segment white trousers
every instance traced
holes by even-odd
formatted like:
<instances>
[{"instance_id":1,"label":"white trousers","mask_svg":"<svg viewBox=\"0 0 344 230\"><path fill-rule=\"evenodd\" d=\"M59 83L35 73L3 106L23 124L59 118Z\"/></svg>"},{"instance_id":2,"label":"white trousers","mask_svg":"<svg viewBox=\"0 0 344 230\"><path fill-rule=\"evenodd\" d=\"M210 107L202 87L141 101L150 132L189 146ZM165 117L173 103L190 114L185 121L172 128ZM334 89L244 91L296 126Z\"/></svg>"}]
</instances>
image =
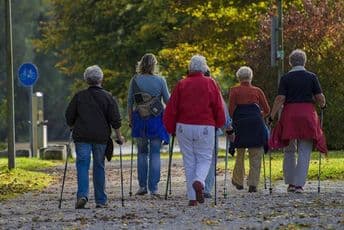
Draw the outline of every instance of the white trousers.
<instances>
[{"instance_id":1,"label":"white trousers","mask_svg":"<svg viewBox=\"0 0 344 230\"><path fill-rule=\"evenodd\" d=\"M186 179L187 187L187 195L189 200L196 200L196 195L192 185L196 181L200 181L204 187L204 184L210 167L215 141L215 130L214 126L198 125L192 125L177 123L177 129L176 134L181 151L183 155L183 160Z\"/></svg>"},{"instance_id":2,"label":"white trousers","mask_svg":"<svg viewBox=\"0 0 344 230\"><path fill-rule=\"evenodd\" d=\"M304 186L305 184L308 172L311 152L312 152L313 142L312 140L291 140L289 145L284 149L284 159L283 163L284 179L286 184L291 184L297 186ZM297 160L295 159L295 155L296 151L298 154Z\"/></svg>"}]
</instances>

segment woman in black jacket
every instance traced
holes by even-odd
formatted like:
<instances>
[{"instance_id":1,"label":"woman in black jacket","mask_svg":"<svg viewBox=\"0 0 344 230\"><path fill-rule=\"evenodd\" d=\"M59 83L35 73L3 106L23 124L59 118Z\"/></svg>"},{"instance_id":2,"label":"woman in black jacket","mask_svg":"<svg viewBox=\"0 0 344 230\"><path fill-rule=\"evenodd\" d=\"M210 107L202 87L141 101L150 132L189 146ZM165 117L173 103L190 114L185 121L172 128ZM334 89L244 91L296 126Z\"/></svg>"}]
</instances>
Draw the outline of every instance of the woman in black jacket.
<instances>
[{"instance_id":1,"label":"woman in black jacket","mask_svg":"<svg viewBox=\"0 0 344 230\"><path fill-rule=\"evenodd\" d=\"M89 180L88 173L91 157L91 151L93 158L93 179L96 207L100 208L107 206L107 196L105 190L105 173L104 166L106 145L111 133L111 127L115 130L116 136L119 143L123 143L124 140L120 133L121 121L117 102L110 94L101 87L103 77L103 73L99 66L94 65L87 68L84 73L84 80L90 85L88 89L82 90L75 94L68 107L65 115L67 123L73 130L73 139L75 143L76 153L77 183L78 183L77 200L75 207L76 209L84 208L88 200L89 188Z\"/></svg>"}]
</instances>

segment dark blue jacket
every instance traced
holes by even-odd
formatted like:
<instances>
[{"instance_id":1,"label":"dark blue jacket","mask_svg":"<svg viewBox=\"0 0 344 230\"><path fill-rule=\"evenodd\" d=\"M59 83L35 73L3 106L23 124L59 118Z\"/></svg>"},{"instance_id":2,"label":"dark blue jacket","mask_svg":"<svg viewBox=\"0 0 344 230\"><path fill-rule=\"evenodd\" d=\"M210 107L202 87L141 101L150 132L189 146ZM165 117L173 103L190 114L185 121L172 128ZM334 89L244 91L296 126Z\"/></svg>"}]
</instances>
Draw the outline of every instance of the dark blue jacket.
<instances>
[{"instance_id":1,"label":"dark blue jacket","mask_svg":"<svg viewBox=\"0 0 344 230\"><path fill-rule=\"evenodd\" d=\"M245 148L264 147L267 152L268 131L268 130L263 119L261 114L261 110L257 104L249 104L247 105L238 105L235 110L233 116L233 127L235 131L236 137L235 136L234 146L237 148Z\"/></svg>"}]
</instances>

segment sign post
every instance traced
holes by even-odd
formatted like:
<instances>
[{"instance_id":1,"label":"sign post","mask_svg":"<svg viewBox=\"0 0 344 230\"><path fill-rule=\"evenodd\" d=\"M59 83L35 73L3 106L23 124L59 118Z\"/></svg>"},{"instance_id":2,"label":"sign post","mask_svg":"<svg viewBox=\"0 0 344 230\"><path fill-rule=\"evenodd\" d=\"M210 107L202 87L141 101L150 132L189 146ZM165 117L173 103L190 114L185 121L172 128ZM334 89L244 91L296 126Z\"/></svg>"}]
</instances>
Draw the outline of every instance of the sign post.
<instances>
[{"instance_id":1,"label":"sign post","mask_svg":"<svg viewBox=\"0 0 344 230\"><path fill-rule=\"evenodd\" d=\"M278 43L277 51L278 65L278 85L279 83L281 78L284 73L284 53L283 34L283 0L277 0L278 16L277 26L278 28L278 37L277 35Z\"/></svg>"},{"instance_id":2,"label":"sign post","mask_svg":"<svg viewBox=\"0 0 344 230\"><path fill-rule=\"evenodd\" d=\"M284 59L285 53L284 55L283 33L283 0L277 0L275 5L273 5L273 14L271 18L271 65L273 68L277 67L278 74L277 75L278 79L277 81L277 85L279 85L280 80L284 73Z\"/></svg>"},{"instance_id":3,"label":"sign post","mask_svg":"<svg viewBox=\"0 0 344 230\"><path fill-rule=\"evenodd\" d=\"M7 125L8 148L8 169L15 169L15 129L14 106L14 89L13 66L13 57L12 34L12 27L11 4L11 0L5 0L5 23L6 45L7 67L7 106L8 110L7 115L7 121L8 127Z\"/></svg>"},{"instance_id":4,"label":"sign post","mask_svg":"<svg viewBox=\"0 0 344 230\"><path fill-rule=\"evenodd\" d=\"M20 82L24 87L28 87L29 89L29 101L30 99L29 105L30 125L30 141L31 157L36 155L37 149L38 148L33 145L38 142L34 140L35 135L34 134L34 125L32 113L33 97L33 86L36 82L38 78L38 70L36 66L34 64L30 63L23 63L19 68L18 73L18 77Z\"/></svg>"}]
</instances>

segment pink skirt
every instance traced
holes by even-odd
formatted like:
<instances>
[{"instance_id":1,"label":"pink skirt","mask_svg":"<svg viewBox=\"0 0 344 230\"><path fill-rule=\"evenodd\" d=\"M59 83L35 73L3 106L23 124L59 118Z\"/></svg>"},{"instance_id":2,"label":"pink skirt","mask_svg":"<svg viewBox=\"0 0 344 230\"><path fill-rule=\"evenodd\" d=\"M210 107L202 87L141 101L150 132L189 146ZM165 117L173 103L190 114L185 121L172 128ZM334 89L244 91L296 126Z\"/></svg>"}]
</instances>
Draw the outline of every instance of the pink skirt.
<instances>
[{"instance_id":1,"label":"pink skirt","mask_svg":"<svg viewBox=\"0 0 344 230\"><path fill-rule=\"evenodd\" d=\"M289 141L295 139L312 139L315 147L322 153L327 154L328 150L327 148L326 139L322 130L319 118L313 104L311 103L292 103L288 104L285 104L279 121L273 129L271 136L269 140L269 149L276 149L285 147L289 145Z\"/></svg>"}]
</instances>

